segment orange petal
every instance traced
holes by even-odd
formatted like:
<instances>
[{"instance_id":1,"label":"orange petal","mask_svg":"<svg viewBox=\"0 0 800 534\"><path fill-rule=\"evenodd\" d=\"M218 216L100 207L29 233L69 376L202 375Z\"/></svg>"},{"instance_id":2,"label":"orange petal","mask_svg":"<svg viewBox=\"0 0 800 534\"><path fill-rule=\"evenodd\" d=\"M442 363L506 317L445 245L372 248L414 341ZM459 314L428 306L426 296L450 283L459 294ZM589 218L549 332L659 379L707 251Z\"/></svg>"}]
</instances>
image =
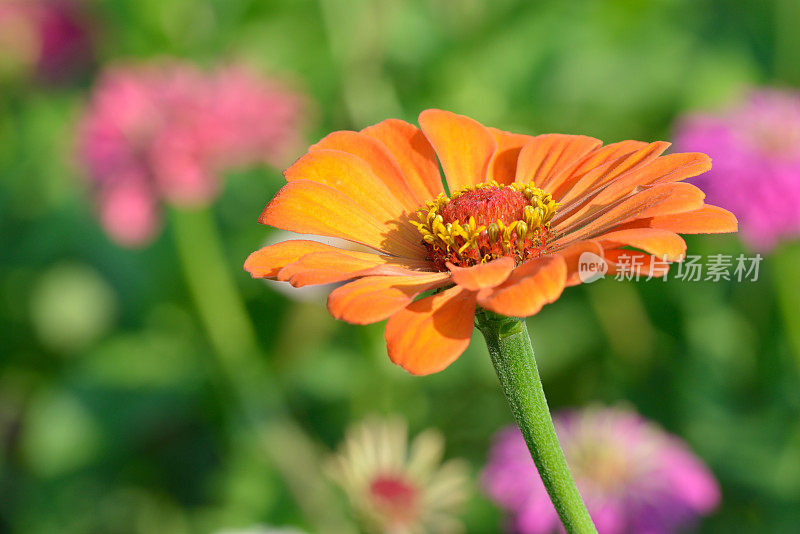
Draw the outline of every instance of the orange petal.
<instances>
[{"instance_id":1,"label":"orange petal","mask_svg":"<svg viewBox=\"0 0 800 534\"><path fill-rule=\"evenodd\" d=\"M612 162L648 147L650 144L639 141L627 140L602 146L593 151L579 161L575 165L570 171L570 176L579 178L603 165Z\"/></svg>"},{"instance_id":2,"label":"orange petal","mask_svg":"<svg viewBox=\"0 0 800 534\"><path fill-rule=\"evenodd\" d=\"M416 126L398 119L388 119L377 124L363 129L361 133L380 141L392 154L403 174L405 180L415 197L423 202L434 198L440 193L444 192L439 167L434 150L425 136Z\"/></svg>"},{"instance_id":3,"label":"orange petal","mask_svg":"<svg viewBox=\"0 0 800 534\"><path fill-rule=\"evenodd\" d=\"M579 285L582 281L579 276L579 268L581 257L584 253L590 253L602 259L603 257L603 249L597 241L580 241L556 253L560 256L563 257L566 263L567 274L566 285L568 287Z\"/></svg>"},{"instance_id":4,"label":"orange petal","mask_svg":"<svg viewBox=\"0 0 800 534\"><path fill-rule=\"evenodd\" d=\"M497 149L492 158L489 164L487 179L496 181L501 184L509 184L514 182L519 154L523 146L534 137L522 134L515 134L490 127L486 127L494 137L497 144Z\"/></svg>"},{"instance_id":5,"label":"orange petal","mask_svg":"<svg viewBox=\"0 0 800 534\"><path fill-rule=\"evenodd\" d=\"M382 181L375 175L367 162L357 156L338 150L318 149L307 153L283 173L288 182L307 180L326 185L348 196L366 211L382 222L399 219L403 213L403 206ZM409 226L409 231L416 233L413 227Z\"/></svg>"},{"instance_id":6,"label":"orange petal","mask_svg":"<svg viewBox=\"0 0 800 534\"><path fill-rule=\"evenodd\" d=\"M662 229L682 234L734 233L738 231L738 221L732 213L722 208L709 204L698 210L678 214L653 217L634 221L624 227L645 227Z\"/></svg>"},{"instance_id":7,"label":"orange petal","mask_svg":"<svg viewBox=\"0 0 800 534\"><path fill-rule=\"evenodd\" d=\"M556 134L545 134L534 137L523 147L519 155L516 171L515 182L532 182L539 188L546 188L548 183L583 157L602 145L602 141L588 136Z\"/></svg>"},{"instance_id":8,"label":"orange petal","mask_svg":"<svg viewBox=\"0 0 800 534\"><path fill-rule=\"evenodd\" d=\"M310 151L327 149L338 150L354 155L366 162L374 173L386 186L394 196L407 211L412 212L431 197L425 196L420 198L415 195L407 184L402 171L395 158L386 146L376 139L365 134L351 131L338 131L330 134L314 145L310 146Z\"/></svg>"},{"instance_id":9,"label":"orange petal","mask_svg":"<svg viewBox=\"0 0 800 534\"><path fill-rule=\"evenodd\" d=\"M490 262L478 264L474 266L465 268L459 267L447 261L447 267L451 271L453 280L455 283L469 290L477 291L481 289L494 287L500 284L506 280L514 268L515 263L512 257L502 257Z\"/></svg>"},{"instance_id":10,"label":"orange petal","mask_svg":"<svg viewBox=\"0 0 800 534\"><path fill-rule=\"evenodd\" d=\"M434 148L441 164L451 192L454 192L466 186L482 183L486 180L488 165L497 148L497 144L493 135L483 125L468 117L436 109L428 109L419 114L419 123L422 130Z\"/></svg>"},{"instance_id":11,"label":"orange petal","mask_svg":"<svg viewBox=\"0 0 800 534\"><path fill-rule=\"evenodd\" d=\"M567 191L563 187L553 196L566 205L585 197L606 184L610 184L619 177L634 170L643 168L658 158L671 144L664 142L658 142L647 144L636 142L624 142L633 144L622 145L619 149L638 146L638 148L617 158L608 160L585 173L579 180L573 182ZM581 169L585 168L585 164L581 164ZM633 189L635 185L628 188Z\"/></svg>"},{"instance_id":12,"label":"orange petal","mask_svg":"<svg viewBox=\"0 0 800 534\"><path fill-rule=\"evenodd\" d=\"M414 277L402 276L368 276L349 283L334 290L328 297L328 309L333 317L355 324L369 324L386 319L411 303L415 297L425 291L446 285L450 278L449 273L431 273Z\"/></svg>"},{"instance_id":13,"label":"orange petal","mask_svg":"<svg viewBox=\"0 0 800 534\"><path fill-rule=\"evenodd\" d=\"M421 270L430 270L430 263L424 260L403 259L375 254L342 250L312 252L305 255L281 269L277 276L278 280L290 282L294 287L339 282L370 274L415 276Z\"/></svg>"},{"instance_id":14,"label":"orange petal","mask_svg":"<svg viewBox=\"0 0 800 534\"><path fill-rule=\"evenodd\" d=\"M648 253L669 261L678 261L686 254L686 243L681 237L671 231L648 228L640 228L638 229L627 229L610 232L602 235L597 238L604 248L617 248L625 246L629 246L640 249Z\"/></svg>"},{"instance_id":15,"label":"orange petal","mask_svg":"<svg viewBox=\"0 0 800 534\"><path fill-rule=\"evenodd\" d=\"M337 251L335 247L314 241L304 240L289 240L264 247L250 254L244 264L244 269L250 273L253 278L275 278L280 270L289 264L312 252L328 251Z\"/></svg>"},{"instance_id":16,"label":"orange petal","mask_svg":"<svg viewBox=\"0 0 800 534\"><path fill-rule=\"evenodd\" d=\"M637 186L681 181L699 175L711 169L711 160L707 155L700 153L677 153L659 157L646 165L639 167L619 177L615 182L610 184L600 192L592 199L592 203L603 204L619 199Z\"/></svg>"},{"instance_id":17,"label":"orange petal","mask_svg":"<svg viewBox=\"0 0 800 534\"><path fill-rule=\"evenodd\" d=\"M410 258L425 258L426 251L422 244L411 242L406 232L399 230L400 224L388 224L378 220L348 196L326 185L307 180L299 180L288 183L275 196L266 207L259 219L260 223L300 233L336 237L362 244L387 253Z\"/></svg>"},{"instance_id":18,"label":"orange petal","mask_svg":"<svg viewBox=\"0 0 800 534\"><path fill-rule=\"evenodd\" d=\"M549 182L543 190L552 194L555 199L561 201L567 193L583 180L582 190L594 182L594 178L584 178L589 173L594 173L596 177L606 169L612 168L632 154L648 146L646 142L628 140L603 146L593 151L574 164L572 168L566 170Z\"/></svg>"},{"instance_id":19,"label":"orange petal","mask_svg":"<svg viewBox=\"0 0 800 534\"><path fill-rule=\"evenodd\" d=\"M456 286L440 293L417 300L388 319L385 334L389 356L391 360L413 374L424 375L440 371L444 369L462 354L469 344L474 323L475 301L475 293Z\"/></svg>"},{"instance_id":20,"label":"orange petal","mask_svg":"<svg viewBox=\"0 0 800 534\"><path fill-rule=\"evenodd\" d=\"M626 274L631 275L634 279L651 277L656 278L665 276L669 272L670 264L656 257L641 252L625 249L605 250L605 258L609 266L608 274L612 276L619 274Z\"/></svg>"},{"instance_id":21,"label":"orange petal","mask_svg":"<svg viewBox=\"0 0 800 534\"><path fill-rule=\"evenodd\" d=\"M525 263L516 268L504 283L494 288L481 290L478 294L478 303L485 308L503 315L519 317L534 315L541 309L543 305L554 301L561 295L566 283L567 269L565 259L560 256L545 256Z\"/></svg>"},{"instance_id":22,"label":"orange petal","mask_svg":"<svg viewBox=\"0 0 800 534\"><path fill-rule=\"evenodd\" d=\"M644 187L625 199L609 206L582 212L566 220L557 222L555 229L557 233L564 236L553 244L564 246L573 242L592 238L625 223L635 219L680 213L699 209L703 206L704 192L690 184L678 182Z\"/></svg>"}]
</instances>

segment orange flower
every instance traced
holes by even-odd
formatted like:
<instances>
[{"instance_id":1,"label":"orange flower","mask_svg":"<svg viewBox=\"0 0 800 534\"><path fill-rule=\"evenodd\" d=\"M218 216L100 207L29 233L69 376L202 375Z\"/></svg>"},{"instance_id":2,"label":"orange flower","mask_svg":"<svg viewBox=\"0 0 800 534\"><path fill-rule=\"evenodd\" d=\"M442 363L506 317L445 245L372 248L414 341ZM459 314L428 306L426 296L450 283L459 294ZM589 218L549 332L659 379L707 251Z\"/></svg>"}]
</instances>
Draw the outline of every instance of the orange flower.
<instances>
[{"instance_id":1,"label":"orange flower","mask_svg":"<svg viewBox=\"0 0 800 534\"><path fill-rule=\"evenodd\" d=\"M350 281L334 290L327 300L332 316L352 323L366 324L388 319L385 333L390 359L413 374L429 374L446 368L469 344L477 305L505 316L530 316L558 298L566 286L576 285L579 256L586 251L604 257L613 275L621 255L634 256L643 274L663 276L669 268L655 258L677 261L685 254L686 244L678 234L736 232L736 217L720 208L704 204L703 191L682 181L711 169L710 158L697 152L662 155L669 143L626 141L603 146L601 141L587 136L552 134L529 136L486 127L467 117L432 108L419 114L420 128L393 118L359 131L339 131L326 136L285 172L287 183L265 208L258 222L298 233L337 237L367 246L376 252L347 251L313 241L291 240L260 249L249 256L244 267L254 277L287 281L295 286ZM440 162L451 194L446 197L439 170Z\"/></svg>"}]
</instances>

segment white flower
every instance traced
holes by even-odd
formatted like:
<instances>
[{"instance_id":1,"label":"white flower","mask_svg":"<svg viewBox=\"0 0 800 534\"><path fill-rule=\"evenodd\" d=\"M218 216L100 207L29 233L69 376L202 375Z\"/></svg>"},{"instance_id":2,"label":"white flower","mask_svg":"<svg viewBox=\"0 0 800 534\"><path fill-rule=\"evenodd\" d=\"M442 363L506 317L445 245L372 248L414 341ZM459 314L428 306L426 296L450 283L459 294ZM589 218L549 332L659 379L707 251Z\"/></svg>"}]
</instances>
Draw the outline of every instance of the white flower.
<instances>
[{"instance_id":1,"label":"white flower","mask_svg":"<svg viewBox=\"0 0 800 534\"><path fill-rule=\"evenodd\" d=\"M395 534L440 533L462 532L463 526L456 516L468 496L468 468L461 460L450 460L441 464L444 448L444 439L440 432L430 429L420 434L408 445L407 424L400 418L385 419L370 418L350 428L337 454L330 461L327 472L344 489L352 505L370 531Z\"/></svg>"}]
</instances>

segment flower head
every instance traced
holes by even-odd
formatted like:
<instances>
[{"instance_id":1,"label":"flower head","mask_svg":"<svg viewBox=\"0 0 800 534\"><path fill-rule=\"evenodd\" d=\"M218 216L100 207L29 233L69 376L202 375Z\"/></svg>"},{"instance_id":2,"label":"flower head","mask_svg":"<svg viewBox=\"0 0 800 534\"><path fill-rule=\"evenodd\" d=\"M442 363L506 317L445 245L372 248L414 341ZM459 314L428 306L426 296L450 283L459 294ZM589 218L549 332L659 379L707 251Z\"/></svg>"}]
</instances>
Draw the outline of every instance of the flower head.
<instances>
[{"instance_id":1,"label":"flower head","mask_svg":"<svg viewBox=\"0 0 800 534\"><path fill-rule=\"evenodd\" d=\"M330 461L328 470L331 476L344 490L354 508L371 531L400 534L460 532L463 528L455 516L467 497L468 476L466 467L460 460L450 460L440 465L444 444L441 434L433 430L428 430L417 436L409 446L406 425L401 419L369 419L350 428L340 450Z\"/></svg>"},{"instance_id":2,"label":"flower head","mask_svg":"<svg viewBox=\"0 0 800 534\"><path fill-rule=\"evenodd\" d=\"M633 257L643 274L664 275L668 269L651 255L671 261L682 258L687 247L677 233L735 232L737 220L725 210L704 204L704 194L697 187L680 181L709 170L710 158L700 153L662 155L669 143L626 141L603 146L601 141L587 136L552 134L529 136L488 128L467 117L433 109L419 115L421 129L400 120L387 120L358 132L336 131L315 145L284 173L288 183L267 205L259 222L300 233L338 237L374 248L375 253L351 252L305 240L291 240L257 250L244 265L254 277L275 278L298 286L355 280L331 292L327 304L333 316L359 325L388 319L386 337L390 359L414 374L438 372L456 359L469 345L476 305L505 316L530 316L558 298L566 286L578 284L578 261L584 251L604 256L614 274L620 256ZM445 195L438 164L443 168L450 195Z\"/></svg>"},{"instance_id":3,"label":"flower head","mask_svg":"<svg viewBox=\"0 0 800 534\"><path fill-rule=\"evenodd\" d=\"M0 0L0 70L34 70L43 81L53 83L66 81L85 71L91 64L93 57L92 44L87 22L77 4L70 0Z\"/></svg>"},{"instance_id":4,"label":"flower head","mask_svg":"<svg viewBox=\"0 0 800 534\"><path fill-rule=\"evenodd\" d=\"M800 237L800 137L800 91L762 90L753 93L743 103L718 115L694 115L683 119L678 128L677 143L683 148L707 152L715 161L714 169L695 181L708 193L710 200L732 211L742 223L743 236L751 247L761 250L771 249L780 239Z\"/></svg>"},{"instance_id":5,"label":"flower head","mask_svg":"<svg viewBox=\"0 0 800 534\"><path fill-rule=\"evenodd\" d=\"M278 165L297 143L302 106L298 96L242 68L226 67L207 73L177 61L153 64L119 66L106 71L95 89L86 115L80 127L80 152L96 190L103 227L114 239L125 246L145 243L158 229L159 211L157 207L160 201L181 205L202 205L211 202L219 188L219 175L227 169L263 162Z\"/></svg>"},{"instance_id":6,"label":"flower head","mask_svg":"<svg viewBox=\"0 0 800 534\"><path fill-rule=\"evenodd\" d=\"M700 460L679 439L627 409L590 407L581 411L564 412L553 418L566 457L578 487L599 532L606 534L628 533L669 534L689 525L699 516L709 513L718 505L720 499L719 488L713 476ZM516 427L508 427L496 435L483 476L484 485L489 496L511 514L513 531L525 534L546 534L558 531L560 523L520 432Z\"/></svg>"}]
</instances>

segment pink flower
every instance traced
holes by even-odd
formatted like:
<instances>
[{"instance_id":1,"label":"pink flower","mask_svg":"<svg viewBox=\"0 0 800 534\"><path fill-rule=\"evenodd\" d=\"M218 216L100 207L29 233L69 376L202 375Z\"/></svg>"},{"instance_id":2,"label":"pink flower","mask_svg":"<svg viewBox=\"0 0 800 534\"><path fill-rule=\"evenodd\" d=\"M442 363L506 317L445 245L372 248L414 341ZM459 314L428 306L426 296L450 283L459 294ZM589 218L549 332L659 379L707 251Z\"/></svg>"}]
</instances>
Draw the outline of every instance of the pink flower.
<instances>
[{"instance_id":1,"label":"pink flower","mask_svg":"<svg viewBox=\"0 0 800 534\"><path fill-rule=\"evenodd\" d=\"M220 176L228 169L262 163L281 164L298 143L303 104L298 95L239 67L225 67L206 73L189 64L169 61L159 63L117 66L104 73L94 90L85 116L80 125L80 155L97 190L103 227L117 242L128 246L146 243L158 230L158 204L162 202L186 206L206 205L213 201L220 187ZM123 236L117 223L128 217L137 219L136 231L131 230ZM119 195L133 195L124 202ZM115 208L108 206L113 198ZM127 209L117 211L123 204Z\"/></svg>"},{"instance_id":2,"label":"pink flower","mask_svg":"<svg viewBox=\"0 0 800 534\"><path fill-rule=\"evenodd\" d=\"M144 180L123 180L119 185L113 185L102 189L99 203L101 224L112 238L122 246L136 246L149 241L157 232L160 220L155 201Z\"/></svg>"},{"instance_id":3,"label":"pink flower","mask_svg":"<svg viewBox=\"0 0 800 534\"><path fill-rule=\"evenodd\" d=\"M93 55L92 44L87 22L80 7L76 3L69 0L0 0L0 67L9 65L17 70L35 71L40 79L48 83L58 83L72 79L84 72L92 63Z\"/></svg>"},{"instance_id":4,"label":"pink flower","mask_svg":"<svg viewBox=\"0 0 800 534\"><path fill-rule=\"evenodd\" d=\"M600 534L667 534L690 525L698 516L709 513L718 505L720 498L719 488L713 476L700 460L679 439L626 409L593 407L579 411L562 412L553 419L566 457L577 484ZM561 531L560 522L543 485L520 432L515 426L498 432L491 449L489 461L483 473L483 481L488 495L511 514L511 531L525 534L544 534Z\"/></svg>"},{"instance_id":5,"label":"pink flower","mask_svg":"<svg viewBox=\"0 0 800 534\"><path fill-rule=\"evenodd\" d=\"M767 89L754 92L741 104L722 113L714 115L692 115L681 120L678 127L676 145L682 150L693 150L707 153L715 160L712 170L695 180L706 193L710 201L732 211L740 221L742 233L749 246L760 251L768 251L782 239L797 239L800 235L800 154L800 92Z\"/></svg>"}]
</instances>

